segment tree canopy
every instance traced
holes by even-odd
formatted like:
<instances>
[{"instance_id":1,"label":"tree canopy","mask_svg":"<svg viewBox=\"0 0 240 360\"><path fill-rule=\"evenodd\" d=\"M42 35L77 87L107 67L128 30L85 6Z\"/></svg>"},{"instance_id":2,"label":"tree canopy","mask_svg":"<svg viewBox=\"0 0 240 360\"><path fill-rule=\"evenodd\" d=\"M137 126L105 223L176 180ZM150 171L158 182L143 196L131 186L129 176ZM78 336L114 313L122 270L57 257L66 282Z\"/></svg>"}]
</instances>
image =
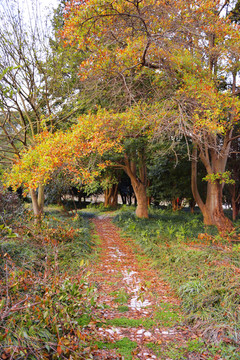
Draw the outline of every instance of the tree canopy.
<instances>
[{"instance_id":1,"label":"tree canopy","mask_svg":"<svg viewBox=\"0 0 240 360\"><path fill-rule=\"evenodd\" d=\"M79 96L96 97L106 110L95 110L96 101L89 100L91 111L78 119L78 124L65 133L61 131L53 135L45 132L37 138L37 145L28 153L24 154L11 174L23 174L18 178L32 188L41 180L45 182L56 167L67 166L78 180L92 178L98 174L98 169L90 166L87 160L94 158L94 166L99 162L98 167L108 164L102 156L111 152L121 152L125 154L125 162L117 165L131 169L127 173L131 178L133 162L136 170L147 172L133 159L140 154L141 161L146 158L142 151L148 149L143 146L141 151L127 151L126 145L130 138L136 142L137 138L155 139L165 137L172 142L179 138L185 138L189 154L192 146L192 174L191 178L193 195L204 216L205 224L214 224L221 228L231 229L232 225L222 211L222 192L227 160L230 152L234 129L238 128L240 104L238 96L237 77L240 64L240 36L239 27L228 7L230 3L218 0L158 1L102 1L92 0L84 1L70 0L63 9L64 23L60 28L64 46L70 47L80 54L78 75L80 79L82 89L91 89L88 94L80 91ZM202 199L199 193L196 179L198 158L206 169L208 182L206 200ZM146 179L142 181L140 174L134 176L131 181L146 184ZM34 153L41 154L41 160L34 160ZM237 12L237 4L231 3L233 11Z\"/></svg>"}]
</instances>

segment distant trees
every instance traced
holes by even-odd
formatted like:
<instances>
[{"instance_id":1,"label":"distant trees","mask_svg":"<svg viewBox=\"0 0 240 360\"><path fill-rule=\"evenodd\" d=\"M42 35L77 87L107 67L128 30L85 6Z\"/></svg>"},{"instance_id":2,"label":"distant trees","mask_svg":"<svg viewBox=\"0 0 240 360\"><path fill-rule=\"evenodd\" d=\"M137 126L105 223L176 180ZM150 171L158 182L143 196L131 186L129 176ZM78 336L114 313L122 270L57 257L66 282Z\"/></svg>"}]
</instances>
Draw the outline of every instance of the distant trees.
<instances>
[{"instance_id":1,"label":"distant trees","mask_svg":"<svg viewBox=\"0 0 240 360\"><path fill-rule=\"evenodd\" d=\"M193 213L196 203L193 197L191 189L191 164L186 148L186 144L184 140L175 143L171 148L169 144L166 147L166 142L161 146L165 147L151 157L148 169L148 173L150 186L148 191L153 200L157 204L163 202L172 204L172 210L179 210L188 203ZM198 187L202 195L204 199L206 195L206 182L201 179L206 175L202 165L198 175Z\"/></svg>"}]
</instances>

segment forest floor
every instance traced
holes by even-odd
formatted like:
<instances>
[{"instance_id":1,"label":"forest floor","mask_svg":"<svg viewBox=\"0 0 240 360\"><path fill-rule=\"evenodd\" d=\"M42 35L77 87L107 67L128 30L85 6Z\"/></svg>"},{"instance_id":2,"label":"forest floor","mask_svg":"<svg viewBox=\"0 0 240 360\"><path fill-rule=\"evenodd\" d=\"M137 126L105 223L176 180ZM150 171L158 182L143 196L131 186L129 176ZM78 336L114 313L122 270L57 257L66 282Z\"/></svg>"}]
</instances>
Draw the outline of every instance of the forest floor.
<instances>
[{"instance_id":1,"label":"forest floor","mask_svg":"<svg viewBox=\"0 0 240 360\"><path fill-rule=\"evenodd\" d=\"M37 225L27 212L16 223L14 229L3 225L0 241L0 359L7 360L65 359L70 360L152 360L240 360L239 333L240 305L239 282L240 278L239 245L219 236L214 229L204 228L200 214L190 214L159 209L151 209L149 219L137 219L134 213L135 209L122 208L114 212L102 211L93 207L70 215L59 208L49 207L41 223Z\"/></svg>"},{"instance_id":2,"label":"forest floor","mask_svg":"<svg viewBox=\"0 0 240 360\"><path fill-rule=\"evenodd\" d=\"M204 354L197 353L194 348L194 343L198 336L183 325L180 307L180 302L167 283L163 281L151 266L151 262L133 242L130 238L124 238L120 236L120 230L111 221L110 217L102 215L92 220L98 237L100 241L100 252L98 261L91 265L91 279L98 287L98 303L102 304L102 308L96 307L95 318L99 319L101 325L98 329L99 340L93 355L94 359L169 359L207 359Z\"/></svg>"}]
</instances>

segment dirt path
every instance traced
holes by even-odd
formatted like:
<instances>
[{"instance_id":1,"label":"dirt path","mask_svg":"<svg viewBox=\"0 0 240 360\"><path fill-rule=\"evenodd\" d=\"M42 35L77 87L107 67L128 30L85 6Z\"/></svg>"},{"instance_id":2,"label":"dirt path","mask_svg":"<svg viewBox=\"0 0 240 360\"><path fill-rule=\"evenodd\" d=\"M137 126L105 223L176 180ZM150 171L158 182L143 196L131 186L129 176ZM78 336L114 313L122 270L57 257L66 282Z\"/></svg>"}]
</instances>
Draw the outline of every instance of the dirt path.
<instances>
[{"instance_id":1,"label":"dirt path","mask_svg":"<svg viewBox=\"0 0 240 360\"><path fill-rule=\"evenodd\" d=\"M124 239L120 237L118 228L106 217L100 217L93 220L96 231L101 241L101 251L99 261L91 267L91 280L97 284L99 293L98 302L104 305L95 314L103 323L99 329L99 340L98 347L93 355L95 359L172 359L167 354L170 347L176 348L185 344L195 337L189 330L180 325L181 319L181 314L179 310L179 300L173 293L167 284L161 280L154 270L150 266L150 262L140 251L136 251L136 247L130 239ZM199 357L190 357L186 355L185 359L199 359Z\"/></svg>"}]
</instances>

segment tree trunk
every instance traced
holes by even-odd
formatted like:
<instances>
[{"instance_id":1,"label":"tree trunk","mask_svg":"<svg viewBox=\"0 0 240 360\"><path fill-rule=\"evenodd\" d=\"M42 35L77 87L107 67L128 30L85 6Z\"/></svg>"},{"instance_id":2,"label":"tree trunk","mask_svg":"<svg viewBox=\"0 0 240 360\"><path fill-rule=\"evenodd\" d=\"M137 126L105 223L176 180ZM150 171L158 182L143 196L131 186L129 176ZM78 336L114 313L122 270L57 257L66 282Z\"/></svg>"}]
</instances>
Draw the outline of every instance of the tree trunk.
<instances>
[{"instance_id":1,"label":"tree trunk","mask_svg":"<svg viewBox=\"0 0 240 360\"><path fill-rule=\"evenodd\" d=\"M134 187L134 190L137 200L136 216L140 218L148 218L148 199L146 191L146 187L142 184L138 184L140 185Z\"/></svg>"},{"instance_id":2,"label":"tree trunk","mask_svg":"<svg viewBox=\"0 0 240 360\"><path fill-rule=\"evenodd\" d=\"M232 210L232 217L233 221L235 221L238 215L239 211L239 200L240 194L236 199L236 183L235 185L234 183L233 188L231 192L231 196Z\"/></svg>"},{"instance_id":3,"label":"tree trunk","mask_svg":"<svg viewBox=\"0 0 240 360\"><path fill-rule=\"evenodd\" d=\"M30 191L31 201L32 199L33 212L35 217L38 218L41 216L41 211L39 207L38 202L37 195L35 190L31 189Z\"/></svg>"},{"instance_id":4,"label":"tree trunk","mask_svg":"<svg viewBox=\"0 0 240 360\"><path fill-rule=\"evenodd\" d=\"M111 206L113 207L117 207L118 203L118 184L114 184L113 187L113 189L111 201Z\"/></svg>"},{"instance_id":5,"label":"tree trunk","mask_svg":"<svg viewBox=\"0 0 240 360\"><path fill-rule=\"evenodd\" d=\"M122 204L126 204L127 200L126 202L126 195L123 195L121 192L120 195L122 200Z\"/></svg>"},{"instance_id":6,"label":"tree trunk","mask_svg":"<svg viewBox=\"0 0 240 360\"><path fill-rule=\"evenodd\" d=\"M113 184L111 188L109 188L104 191L104 198L105 196L104 202L104 206L106 207L108 206L115 207L117 206L117 202L118 198L117 199L118 191L118 184Z\"/></svg>"},{"instance_id":7,"label":"tree trunk","mask_svg":"<svg viewBox=\"0 0 240 360\"><path fill-rule=\"evenodd\" d=\"M233 200L232 203L232 217L233 221L235 221L238 215L239 211L239 207L235 200Z\"/></svg>"},{"instance_id":8,"label":"tree trunk","mask_svg":"<svg viewBox=\"0 0 240 360\"><path fill-rule=\"evenodd\" d=\"M132 204L132 192L128 197L128 205L131 206Z\"/></svg>"},{"instance_id":9,"label":"tree trunk","mask_svg":"<svg viewBox=\"0 0 240 360\"><path fill-rule=\"evenodd\" d=\"M203 212L204 220L204 224L207 225L213 225L217 226L218 230L223 231L227 231L231 232L233 230L233 226L231 221L225 216L222 205L222 184L221 184L217 181L213 183L208 183L207 193L207 197L205 207L204 214Z\"/></svg>"},{"instance_id":10,"label":"tree trunk","mask_svg":"<svg viewBox=\"0 0 240 360\"><path fill-rule=\"evenodd\" d=\"M174 198L172 201L172 210L175 211L181 210L182 208L181 203L182 205L182 200L178 198Z\"/></svg>"},{"instance_id":11,"label":"tree trunk","mask_svg":"<svg viewBox=\"0 0 240 360\"><path fill-rule=\"evenodd\" d=\"M194 211L194 208L196 204L195 200L193 199L192 199L189 201L190 211L193 215Z\"/></svg>"},{"instance_id":12,"label":"tree trunk","mask_svg":"<svg viewBox=\"0 0 240 360\"><path fill-rule=\"evenodd\" d=\"M140 218L148 218L148 204L147 187L146 164L144 154L140 154L139 157L140 157L139 172L139 178L137 177L136 172L136 166L135 162L130 162L127 157L126 155L125 160L126 167L125 165L124 169L131 180L131 184L133 188L135 196L136 202L137 200L136 216Z\"/></svg>"},{"instance_id":13,"label":"tree trunk","mask_svg":"<svg viewBox=\"0 0 240 360\"><path fill-rule=\"evenodd\" d=\"M148 207L151 205L152 197L150 196L148 196Z\"/></svg>"},{"instance_id":14,"label":"tree trunk","mask_svg":"<svg viewBox=\"0 0 240 360\"><path fill-rule=\"evenodd\" d=\"M44 203L44 185L39 185L38 190L38 201L37 199L39 209L41 213L43 213Z\"/></svg>"},{"instance_id":15,"label":"tree trunk","mask_svg":"<svg viewBox=\"0 0 240 360\"><path fill-rule=\"evenodd\" d=\"M203 215L204 221L203 219L205 225L213 225L217 226L218 230L222 232L229 232L233 231L233 225L231 221L226 217L223 211L222 202L222 190L223 186L217 180L213 182L215 183L208 182L207 191L207 196L205 204L201 198L198 191L197 184L197 148L195 145L193 151L192 166L191 183L193 196L201 211Z\"/></svg>"},{"instance_id":16,"label":"tree trunk","mask_svg":"<svg viewBox=\"0 0 240 360\"><path fill-rule=\"evenodd\" d=\"M175 213L176 209L177 211L178 209L177 199L173 199L172 202L172 209Z\"/></svg>"},{"instance_id":17,"label":"tree trunk","mask_svg":"<svg viewBox=\"0 0 240 360\"><path fill-rule=\"evenodd\" d=\"M104 207L110 206L109 205L111 193L110 195L110 189L105 189L104 192Z\"/></svg>"}]
</instances>

